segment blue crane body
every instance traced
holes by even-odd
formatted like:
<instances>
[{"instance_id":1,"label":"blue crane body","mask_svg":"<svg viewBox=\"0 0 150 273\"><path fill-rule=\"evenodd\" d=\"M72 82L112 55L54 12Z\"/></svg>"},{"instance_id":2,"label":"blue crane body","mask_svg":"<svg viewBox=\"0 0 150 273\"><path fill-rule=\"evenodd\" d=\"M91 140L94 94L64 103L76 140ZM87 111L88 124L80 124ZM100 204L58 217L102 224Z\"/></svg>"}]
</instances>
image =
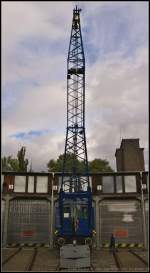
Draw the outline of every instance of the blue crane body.
<instances>
[{"instance_id":1,"label":"blue crane body","mask_svg":"<svg viewBox=\"0 0 150 273\"><path fill-rule=\"evenodd\" d=\"M85 129L85 61L80 22L80 12L81 10L76 7L73 11L73 16L71 33L67 63L67 124L65 148L63 164L63 168L61 184L59 195L59 204L57 218L58 220L56 226L56 233L59 244L63 244L75 239L83 243L89 238L92 238L94 226L94 214L92 206L92 195L89 178L88 163L86 142ZM71 167L71 173L66 176L68 163ZM82 173L80 170L79 161L82 165Z\"/></svg>"},{"instance_id":2,"label":"blue crane body","mask_svg":"<svg viewBox=\"0 0 150 273\"><path fill-rule=\"evenodd\" d=\"M90 191L86 192L66 193L62 191L59 196L60 215L61 215L60 223L61 223L59 232L60 236L68 237L69 239L79 237L83 239L83 238L90 237L92 236L93 228L93 218L92 199L92 195Z\"/></svg>"}]
</instances>

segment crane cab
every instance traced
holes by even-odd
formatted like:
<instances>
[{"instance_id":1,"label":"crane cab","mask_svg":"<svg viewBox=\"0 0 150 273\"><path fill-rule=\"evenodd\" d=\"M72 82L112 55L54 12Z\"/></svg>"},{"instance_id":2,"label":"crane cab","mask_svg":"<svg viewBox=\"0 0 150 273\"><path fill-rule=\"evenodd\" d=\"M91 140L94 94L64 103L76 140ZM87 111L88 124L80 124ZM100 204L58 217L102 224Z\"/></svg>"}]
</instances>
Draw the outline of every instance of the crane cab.
<instances>
[{"instance_id":1,"label":"crane cab","mask_svg":"<svg viewBox=\"0 0 150 273\"><path fill-rule=\"evenodd\" d=\"M56 227L57 231L57 238L58 244L67 243L73 243L74 239L77 243L83 244L87 242L88 239L92 237L92 233L94 228L94 221L92 203L92 195L90 190L89 190L85 192L75 192L69 193L62 191L60 191L59 198L59 207L58 211L59 217L59 226Z\"/></svg>"}]
</instances>

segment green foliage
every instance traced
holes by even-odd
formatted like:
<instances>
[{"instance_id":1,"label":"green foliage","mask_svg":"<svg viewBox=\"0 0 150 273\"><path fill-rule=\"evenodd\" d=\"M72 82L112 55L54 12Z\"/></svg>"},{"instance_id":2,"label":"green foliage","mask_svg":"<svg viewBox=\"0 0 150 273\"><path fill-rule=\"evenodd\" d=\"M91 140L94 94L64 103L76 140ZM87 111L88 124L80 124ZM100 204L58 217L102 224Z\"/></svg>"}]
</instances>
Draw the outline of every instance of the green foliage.
<instances>
[{"instance_id":1,"label":"green foliage","mask_svg":"<svg viewBox=\"0 0 150 273\"><path fill-rule=\"evenodd\" d=\"M24 147L22 147L20 151L19 150L17 155L18 159L19 165L19 170L25 172L27 172L28 159L25 159L26 148Z\"/></svg>"},{"instance_id":2,"label":"green foliage","mask_svg":"<svg viewBox=\"0 0 150 273\"><path fill-rule=\"evenodd\" d=\"M12 156L5 157L5 155L2 159L2 171L19 171L19 164L17 159L13 159Z\"/></svg>"},{"instance_id":3,"label":"green foliage","mask_svg":"<svg viewBox=\"0 0 150 273\"><path fill-rule=\"evenodd\" d=\"M62 172L63 166L63 162L64 156L62 153L58 158L57 160L52 159L48 162L47 167L48 167L48 171L53 172ZM70 172L72 171L72 167L74 159L74 155L72 154L67 154L66 161L66 172ZM83 163L79 161L76 159L75 158L77 169L78 172L82 171L83 167Z\"/></svg>"},{"instance_id":4,"label":"green foliage","mask_svg":"<svg viewBox=\"0 0 150 273\"><path fill-rule=\"evenodd\" d=\"M89 171L92 172L112 172L114 171L109 164L110 163L106 160L100 159L94 159L94 160L89 162Z\"/></svg>"},{"instance_id":5,"label":"green foliage","mask_svg":"<svg viewBox=\"0 0 150 273\"><path fill-rule=\"evenodd\" d=\"M89 162L89 172L112 172L114 171L109 164L110 163L106 160L99 159L95 159ZM62 153L58 158L57 160L51 159L48 163L47 165L49 173L50 172L62 172L63 166L63 159L64 155ZM74 155L72 154L68 154L66 160L66 172L72 172L72 168L73 164L72 164L74 157ZM77 171L80 172L84 171L84 163L76 159L77 163Z\"/></svg>"},{"instance_id":6,"label":"green foliage","mask_svg":"<svg viewBox=\"0 0 150 273\"><path fill-rule=\"evenodd\" d=\"M17 156L17 160L16 158L12 158L12 156L7 156L9 157L4 156L2 159L2 171L12 171L21 172L25 172L27 171L28 159L25 159L25 147L23 147L19 150L21 151L18 151Z\"/></svg>"}]
</instances>

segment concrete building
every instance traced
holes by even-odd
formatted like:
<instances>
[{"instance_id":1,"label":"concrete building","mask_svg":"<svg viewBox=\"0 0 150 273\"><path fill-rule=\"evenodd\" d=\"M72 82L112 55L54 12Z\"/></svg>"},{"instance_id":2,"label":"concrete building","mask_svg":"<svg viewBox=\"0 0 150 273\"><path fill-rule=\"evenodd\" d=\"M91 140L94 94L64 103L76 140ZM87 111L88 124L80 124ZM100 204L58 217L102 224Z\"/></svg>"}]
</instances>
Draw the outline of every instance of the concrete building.
<instances>
[{"instance_id":1,"label":"concrete building","mask_svg":"<svg viewBox=\"0 0 150 273\"><path fill-rule=\"evenodd\" d=\"M140 148L139 145L139 140L138 138L136 139L122 139L120 148L116 150L115 157L116 155L116 161L117 171L145 171L144 156L144 148Z\"/></svg>"},{"instance_id":2,"label":"concrete building","mask_svg":"<svg viewBox=\"0 0 150 273\"><path fill-rule=\"evenodd\" d=\"M2 196L2 244L4 247L11 246L34 246L47 245L52 248L55 247L55 234L56 228L59 224L58 205L59 192L61 184L62 173L31 173L3 172L1 178L3 183ZM130 247L130 245L137 247L147 247L148 229L148 172L116 172L108 173L90 173L90 181L92 193L92 199L94 214L95 229L96 233L94 239L93 245L97 248L109 247L111 233L115 233L117 247ZM68 177L67 172L65 177Z\"/></svg>"}]
</instances>

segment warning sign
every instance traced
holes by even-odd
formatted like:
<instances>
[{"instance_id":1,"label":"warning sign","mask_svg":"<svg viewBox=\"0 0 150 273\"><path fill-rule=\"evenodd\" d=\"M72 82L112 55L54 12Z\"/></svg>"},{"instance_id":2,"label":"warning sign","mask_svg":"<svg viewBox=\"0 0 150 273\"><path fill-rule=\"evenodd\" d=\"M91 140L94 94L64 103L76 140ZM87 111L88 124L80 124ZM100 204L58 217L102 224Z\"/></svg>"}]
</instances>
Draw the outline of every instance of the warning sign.
<instances>
[{"instance_id":1,"label":"warning sign","mask_svg":"<svg viewBox=\"0 0 150 273\"><path fill-rule=\"evenodd\" d=\"M115 237L120 237L118 238L126 237L124 238L128 237L128 230L126 229L117 229L119 230L115 230L114 233Z\"/></svg>"}]
</instances>

